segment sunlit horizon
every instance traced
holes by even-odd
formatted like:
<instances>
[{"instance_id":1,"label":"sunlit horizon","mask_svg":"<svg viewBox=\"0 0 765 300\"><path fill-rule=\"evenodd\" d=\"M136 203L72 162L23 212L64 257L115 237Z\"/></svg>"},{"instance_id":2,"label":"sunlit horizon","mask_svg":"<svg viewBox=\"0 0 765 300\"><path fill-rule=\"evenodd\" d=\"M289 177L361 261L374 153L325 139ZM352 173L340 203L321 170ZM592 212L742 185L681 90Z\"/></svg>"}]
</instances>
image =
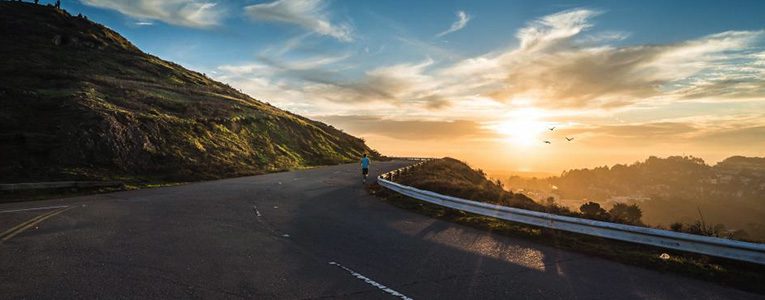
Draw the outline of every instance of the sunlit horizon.
<instances>
[{"instance_id":1,"label":"sunlit horizon","mask_svg":"<svg viewBox=\"0 0 765 300\"><path fill-rule=\"evenodd\" d=\"M734 155L765 157L765 24L761 20L765 2L737 2L733 11L726 2L675 3L663 1L590 3L545 1L532 2L460 3L389 1L376 3L349 1L211 1L207 6L190 0L147 7L145 3L107 0L82 0L62 3L67 10L83 14L122 33L143 50L201 72L275 106L330 124L365 139L370 146L389 156L452 156L494 173L533 172L556 174L568 169L632 163L654 156L688 155L703 158L709 165Z\"/></svg>"}]
</instances>

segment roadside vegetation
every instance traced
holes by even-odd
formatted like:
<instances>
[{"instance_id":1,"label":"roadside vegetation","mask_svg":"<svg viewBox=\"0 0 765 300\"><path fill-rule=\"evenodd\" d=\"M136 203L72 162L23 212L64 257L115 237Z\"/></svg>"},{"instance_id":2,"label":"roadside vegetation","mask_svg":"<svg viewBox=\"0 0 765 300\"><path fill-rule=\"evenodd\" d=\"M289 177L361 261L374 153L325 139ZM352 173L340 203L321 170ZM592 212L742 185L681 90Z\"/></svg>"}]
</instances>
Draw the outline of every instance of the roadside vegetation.
<instances>
[{"instance_id":1,"label":"roadside vegetation","mask_svg":"<svg viewBox=\"0 0 765 300\"><path fill-rule=\"evenodd\" d=\"M634 244L573 233L553 230L491 218L435 205L401 195L383 188L376 184L369 187L369 192L381 197L391 204L432 217L490 231L494 233L533 240L542 244L598 256L630 264L662 271L669 271L716 282L759 293L765 293L765 267L753 264L661 248ZM501 182L491 180L480 170L473 169L463 162L450 158L444 158L427 162L406 172L394 177L393 181L421 189L472 200L532 210L634 225L642 225L640 218L640 208L635 205L617 205L607 210L596 203L587 203L581 207L579 213L551 202L539 203L520 193L513 193L504 189ZM685 231L713 234L714 230L701 222L697 224L679 225L690 229Z\"/></svg>"},{"instance_id":2,"label":"roadside vegetation","mask_svg":"<svg viewBox=\"0 0 765 300\"><path fill-rule=\"evenodd\" d=\"M186 184L186 182L160 182L156 182L130 183L106 187L74 187L56 188L34 189L11 191L4 191L0 192L0 203L21 202L25 201L44 200L59 198L66 198L73 197L96 194L108 193L141 189L175 186Z\"/></svg>"}]
</instances>

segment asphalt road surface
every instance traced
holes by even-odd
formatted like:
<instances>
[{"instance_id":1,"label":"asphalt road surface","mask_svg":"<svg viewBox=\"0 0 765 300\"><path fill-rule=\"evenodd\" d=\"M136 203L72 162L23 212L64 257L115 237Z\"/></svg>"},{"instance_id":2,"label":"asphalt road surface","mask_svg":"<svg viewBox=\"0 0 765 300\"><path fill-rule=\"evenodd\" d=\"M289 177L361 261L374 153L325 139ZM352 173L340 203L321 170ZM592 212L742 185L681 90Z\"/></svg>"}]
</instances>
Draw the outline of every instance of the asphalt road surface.
<instances>
[{"instance_id":1,"label":"asphalt road surface","mask_svg":"<svg viewBox=\"0 0 765 300\"><path fill-rule=\"evenodd\" d=\"M512 299L516 298L589 299L742 299L763 297L722 286L561 250L433 219L389 205L366 193L361 183L358 165L352 164L167 187L55 200L5 204L0 207L0 298L205 298L306 299L329 298L376 299ZM373 163L370 176L408 164L402 161Z\"/></svg>"}]
</instances>

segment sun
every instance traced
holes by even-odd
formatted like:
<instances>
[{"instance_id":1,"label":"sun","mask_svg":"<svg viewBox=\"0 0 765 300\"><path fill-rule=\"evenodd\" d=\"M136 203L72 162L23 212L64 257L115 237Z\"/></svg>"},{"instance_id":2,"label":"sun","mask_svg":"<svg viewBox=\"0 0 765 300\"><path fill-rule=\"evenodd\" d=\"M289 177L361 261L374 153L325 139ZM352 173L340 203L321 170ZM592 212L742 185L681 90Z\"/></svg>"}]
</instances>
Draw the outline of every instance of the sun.
<instances>
[{"instance_id":1,"label":"sun","mask_svg":"<svg viewBox=\"0 0 765 300\"><path fill-rule=\"evenodd\" d=\"M522 109L509 114L507 120L498 123L491 127L498 133L505 136L506 141L516 145L526 147L540 145L544 142L543 134L548 130L549 123L540 120L542 116L541 112L535 109Z\"/></svg>"}]
</instances>

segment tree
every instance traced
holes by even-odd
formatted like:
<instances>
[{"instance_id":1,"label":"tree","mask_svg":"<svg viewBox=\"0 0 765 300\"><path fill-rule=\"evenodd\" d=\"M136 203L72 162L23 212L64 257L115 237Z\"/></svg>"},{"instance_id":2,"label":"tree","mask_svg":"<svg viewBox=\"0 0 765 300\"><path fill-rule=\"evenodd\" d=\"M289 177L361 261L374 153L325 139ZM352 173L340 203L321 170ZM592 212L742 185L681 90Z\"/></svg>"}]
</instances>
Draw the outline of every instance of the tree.
<instances>
[{"instance_id":1,"label":"tree","mask_svg":"<svg viewBox=\"0 0 765 300\"><path fill-rule=\"evenodd\" d=\"M629 205L622 203L617 203L609 210L609 214L610 214L613 221L627 224L638 225L642 224L641 220L642 214L642 210L635 204Z\"/></svg>"},{"instance_id":2,"label":"tree","mask_svg":"<svg viewBox=\"0 0 765 300\"><path fill-rule=\"evenodd\" d=\"M608 213L598 203L594 202L589 202L580 206L580 210L585 217L588 218L600 220L605 220L609 219Z\"/></svg>"}]
</instances>

